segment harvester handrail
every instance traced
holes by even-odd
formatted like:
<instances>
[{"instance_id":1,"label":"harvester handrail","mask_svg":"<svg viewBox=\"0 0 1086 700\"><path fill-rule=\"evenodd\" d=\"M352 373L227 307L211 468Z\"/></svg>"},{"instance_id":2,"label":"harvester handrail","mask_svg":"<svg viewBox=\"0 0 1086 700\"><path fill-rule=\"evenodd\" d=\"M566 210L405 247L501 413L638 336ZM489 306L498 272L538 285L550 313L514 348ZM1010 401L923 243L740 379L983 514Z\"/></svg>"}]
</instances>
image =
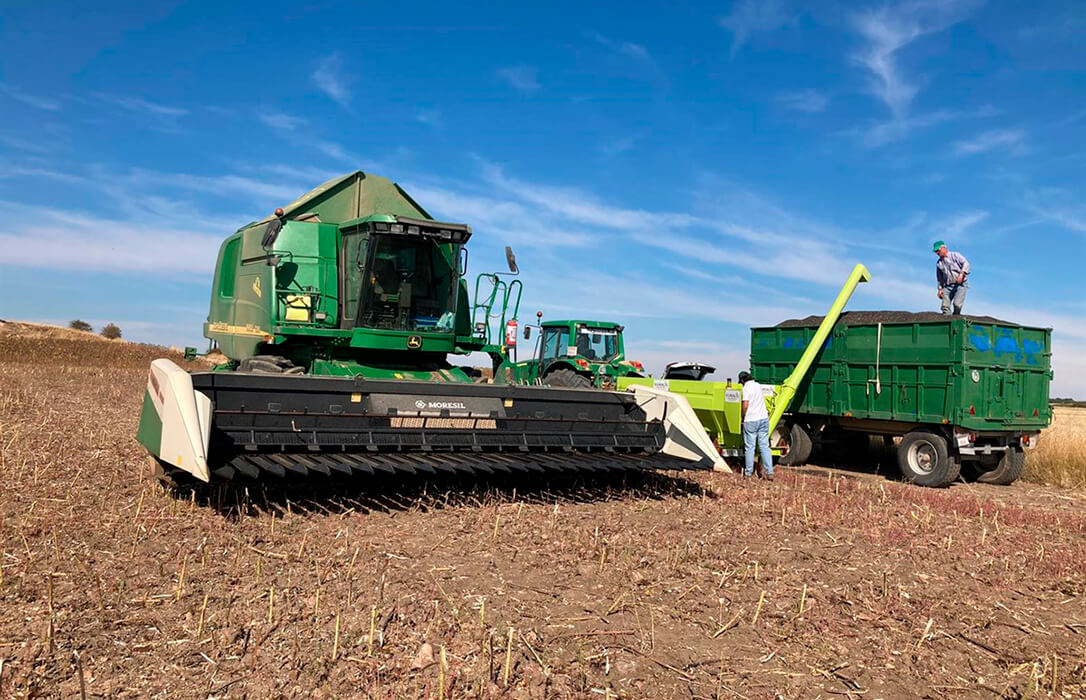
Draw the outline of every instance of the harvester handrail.
<instances>
[{"instance_id":1,"label":"harvester handrail","mask_svg":"<svg viewBox=\"0 0 1086 700\"><path fill-rule=\"evenodd\" d=\"M771 434L793 399L800 383L806 375L829 335L849 299L859 283L871 281L871 274L863 264L856 264L847 280L804 351L792 372L780 386L775 395L769 428Z\"/></svg>"}]
</instances>

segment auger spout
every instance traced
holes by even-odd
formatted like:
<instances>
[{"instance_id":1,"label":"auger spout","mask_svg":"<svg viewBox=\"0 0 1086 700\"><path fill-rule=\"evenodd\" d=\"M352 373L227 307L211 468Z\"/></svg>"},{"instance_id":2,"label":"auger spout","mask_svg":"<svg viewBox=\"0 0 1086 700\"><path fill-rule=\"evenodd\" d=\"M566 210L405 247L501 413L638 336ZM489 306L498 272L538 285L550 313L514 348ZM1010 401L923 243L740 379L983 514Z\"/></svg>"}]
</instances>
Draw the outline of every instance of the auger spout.
<instances>
[{"instance_id":1,"label":"auger spout","mask_svg":"<svg viewBox=\"0 0 1086 700\"><path fill-rule=\"evenodd\" d=\"M847 280L807 346L795 368L780 386L775 395L771 412L769 429L771 434L794 397L799 385L806 375L829 335L852 294L860 282L870 282L871 276L867 268L862 264L856 264Z\"/></svg>"}]
</instances>

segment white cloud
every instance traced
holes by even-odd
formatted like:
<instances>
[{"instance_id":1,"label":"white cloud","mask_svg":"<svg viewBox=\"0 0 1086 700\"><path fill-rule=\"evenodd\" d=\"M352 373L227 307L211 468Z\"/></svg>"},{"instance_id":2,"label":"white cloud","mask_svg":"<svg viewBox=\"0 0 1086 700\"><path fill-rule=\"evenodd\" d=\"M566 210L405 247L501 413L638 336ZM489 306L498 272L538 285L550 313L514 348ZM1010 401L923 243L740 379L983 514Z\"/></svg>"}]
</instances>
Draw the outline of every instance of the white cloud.
<instances>
[{"instance_id":1,"label":"white cloud","mask_svg":"<svg viewBox=\"0 0 1086 700\"><path fill-rule=\"evenodd\" d=\"M974 110L953 110L943 109L917 115L907 116L895 115L885 121L879 122L860 131L860 138L864 146L869 148L878 147L903 139L916 130L933 127L951 121L986 118L998 115L1000 111L987 106Z\"/></svg>"},{"instance_id":2,"label":"white cloud","mask_svg":"<svg viewBox=\"0 0 1086 700\"><path fill-rule=\"evenodd\" d=\"M990 212L984 211L971 211L957 214L948 220L940 224L932 227L939 237L948 239L956 237L972 227L988 218Z\"/></svg>"},{"instance_id":3,"label":"white cloud","mask_svg":"<svg viewBox=\"0 0 1086 700\"><path fill-rule=\"evenodd\" d=\"M526 65L517 65L497 69L496 74L500 78L516 89L522 92L533 92L537 90L541 87L537 76L538 72L535 67Z\"/></svg>"},{"instance_id":4,"label":"white cloud","mask_svg":"<svg viewBox=\"0 0 1086 700\"><path fill-rule=\"evenodd\" d=\"M906 115L911 102L919 90L918 81L906 75L899 62L899 52L921 36L941 31L959 21L976 4L968 0L946 0L940 3L919 0L895 5L885 5L855 14L852 18L852 26L865 42L864 47L853 56L853 60L870 74L870 91L887 105L893 115L900 119Z\"/></svg>"},{"instance_id":5,"label":"white cloud","mask_svg":"<svg viewBox=\"0 0 1086 700\"><path fill-rule=\"evenodd\" d=\"M599 44L608 50L618 63L622 63L633 69L636 77L655 78L664 78L663 72L654 58L645 46L631 42L614 40L599 33L593 33L589 35Z\"/></svg>"},{"instance_id":6,"label":"white cloud","mask_svg":"<svg viewBox=\"0 0 1086 700\"><path fill-rule=\"evenodd\" d=\"M1045 221L1053 222L1069 230L1079 232L1086 232L1086 205L1081 196L1076 196L1064 190L1056 188L1048 188L1026 192L1022 206Z\"/></svg>"},{"instance_id":7,"label":"white cloud","mask_svg":"<svg viewBox=\"0 0 1086 700\"><path fill-rule=\"evenodd\" d=\"M342 57L338 52L322 59L312 74L312 78L316 86L320 91L345 108L350 106L351 96L346 79L343 75L343 65Z\"/></svg>"},{"instance_id":8,"label":"white cloud","mask_svg":"<svg viewBox=\"0 0 1086 700\"><path fill-rule=\"evenodd\" d=\"M793 21L794 17L785 11L784 3L780 0L736 0L732 5L729 14L719 20L720 25L730 30L733 35L731 53L732 57L754 33L771 32L781 28Z\"/></svg>"},{"instance_id":9,"label":"white cloud","mask_svg":"<svg viewBox=\"0 0 1086 700\"><path fill-rule=\"evenodd\" d=\"M415 117L416 121L435 128L441 127L443 124L441 112L436 108L420 108L416 110Z\"/></svg>"},{"instance_id":10,"label":"white cloud","mask_svg":"<svg viewBox=\"0 0 1086 700\"><path fill-rule=\"evenodd\" d=\"M4 83L0 83L0 91L6 94L11 98L30 106L47 111L55 111L59 110L61 106L60 102L56 100L25 92L18 88Z\"/></svg>"},{"instance_id":11,"label":"white cloud","mask_svg":"<svg viewBox=\"0 0 1086 700\"><path fill-rule=\"evenodd\" d=\"M954 142L952 147L954 155L965 156L983 153L997 149L1006 148L1017 154L1022 151L1025 134L1023 130L1015 128L1013 129L996 129L983 132L974 137Z\"/></svg>"},{"instance_id":12,"label":"white cloud","mask_svg":"<svg viewBox=\"0 0 1086 700\"><path fill-rule=\"evenodd\" d=\"M790 109L807 113L821 113L827 108L829 101L829 96L819 90L807 88L803 90L783 93L777 96L781 104Z\"/></svg>"},{"instance_id":13,"label":"white cloud","mask_svg":"<svg viewBox=\"0 0 1086 700\"><path fill-rule=\"evenodd\" d=\"M165 105L147 100L141 97L120 95L105 93L95 93L96 98L135 113L142 113L161 118L177 118L189 114L189 110L183 108Z\"/></svg>"},{"instance_id":14,"label":"white cloud","mask_svg":"<svg viewBox=\"0 0 1086 700\"><path fill-rule=\"evenodd\" d=\"M151 273L178 277L189 273L209 277L224 233L194 230L112 219L95 214L36 206L32 207L9 202L0 202L0 245L11 257L7 264L23 267L76 270L82 272L95 269L116 272Z\"/></svg>"},{"instance_id":15,"label":"white cloud","mask_svg":"<svg viewBox=\"0 0 1086 700\"><path fill-rule=\"evenodd\" d=\"M262 112L257 115L261 122L273 129L280 131L294 131L303 126L308 122L303 118L279 112Z\"/></svg>"}]
</instances>

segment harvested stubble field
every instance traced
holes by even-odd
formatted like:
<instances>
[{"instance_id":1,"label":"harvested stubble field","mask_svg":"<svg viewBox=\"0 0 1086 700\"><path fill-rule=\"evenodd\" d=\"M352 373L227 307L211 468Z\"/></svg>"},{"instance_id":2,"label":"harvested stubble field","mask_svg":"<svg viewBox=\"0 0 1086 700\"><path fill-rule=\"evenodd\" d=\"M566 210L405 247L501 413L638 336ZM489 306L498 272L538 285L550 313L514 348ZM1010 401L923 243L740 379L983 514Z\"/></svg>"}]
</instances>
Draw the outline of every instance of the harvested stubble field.
<instances>
[{"instance_id":1,"label":"harvested stubble field","mask_svg":"<svg viewBox=\"0 0 1086 700\"><path fill-rule=\"evenodd\" d=\"M144 452L133 440L148 361L163 350L56 333L27 335L0 326L0 697L733 698L1082 697L1086 689L1086 501L1082 493L1026 484L1005 488L961 484L940 492L909 487L878 476L785 472L773 483L744 483L726 474L573 484L507 483L485 487L404 487L396 496L351 489L322 494L169 493L146 477Z\"/></svg>"}]
</instances>

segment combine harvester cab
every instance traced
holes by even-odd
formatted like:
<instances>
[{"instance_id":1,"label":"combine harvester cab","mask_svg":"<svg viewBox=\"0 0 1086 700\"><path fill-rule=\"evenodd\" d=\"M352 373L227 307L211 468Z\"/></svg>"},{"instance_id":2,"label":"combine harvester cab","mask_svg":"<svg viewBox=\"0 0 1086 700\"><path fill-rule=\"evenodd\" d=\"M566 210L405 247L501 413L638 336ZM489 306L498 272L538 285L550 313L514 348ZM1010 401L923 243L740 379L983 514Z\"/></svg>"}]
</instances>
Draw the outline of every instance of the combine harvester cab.
<instances>
[{"instance_id":1,"label":"combine harvester cab","mask_svg":"<svg viewBox=\"0 0 1086 700\"><path fill-rule=\"evenodd\" d=\"M448 356L487 352L496 367L507 361L507 346L490 343L490 325L473 322L481 310L471 305L465 280L469 226L435 221L397 185L382 177L356 172L325 183L264 220L244 226L225 240L219 252L205 333L229 359L215 370L189 373L164 358L152 363L137 437L163 471L182 471L200 481L389 476L625 472L665 469L707 469L724 466L684 398L660 391L623 392L473 383L468 373L448 362ZM492 318L489 305L480 316Z\"/></svg>"}]
</instances>

